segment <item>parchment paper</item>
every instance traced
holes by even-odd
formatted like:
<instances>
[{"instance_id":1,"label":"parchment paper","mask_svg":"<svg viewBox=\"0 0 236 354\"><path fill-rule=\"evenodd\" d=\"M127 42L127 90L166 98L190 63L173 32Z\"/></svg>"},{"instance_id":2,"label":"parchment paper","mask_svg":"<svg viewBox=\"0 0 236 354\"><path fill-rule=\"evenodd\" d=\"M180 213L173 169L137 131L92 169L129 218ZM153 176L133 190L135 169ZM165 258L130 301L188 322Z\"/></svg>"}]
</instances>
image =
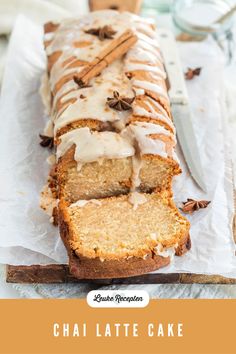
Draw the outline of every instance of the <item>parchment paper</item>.
<instances>
[{"instance_id":1,"label":"parchment paper","mask_svg":"<svg viewBox=\"0 0 236 354\"><path fill-rule=\"evenodd\" d=\"M9 46L7 63L2 87L0 107L0 222L0 263L33 265L34 264L67 263L67 255L56 228L49 223L48 217L39 207L39 193L46 180L49 168L45 160L51 152L40 147L38 135L43 129L47 119L38 93L41 77L46 64L42 42L42 28L23 16L19 16L14 27ZM183 171L182 175L177 177L174 184L175 201L179 204L187 198L191 198L211 200L209 207L189 217L191 225L192 250L182 257L176 257L171 265L161 270L161 272L188 272L236 276L235 251L231 227L233 211L233 197L232 176L226 150L226 139L225 123L222 111L224 100L222 86L223 57L217 45L210 39L201 43L183 43L179 45L184 70L188 67L202 67L202 72L200 76L187 83L193 115L195 131L201 154L208 189L208 193L202 192L193 182L180 151L178 153Z\"/></svg>"}]
</instances>

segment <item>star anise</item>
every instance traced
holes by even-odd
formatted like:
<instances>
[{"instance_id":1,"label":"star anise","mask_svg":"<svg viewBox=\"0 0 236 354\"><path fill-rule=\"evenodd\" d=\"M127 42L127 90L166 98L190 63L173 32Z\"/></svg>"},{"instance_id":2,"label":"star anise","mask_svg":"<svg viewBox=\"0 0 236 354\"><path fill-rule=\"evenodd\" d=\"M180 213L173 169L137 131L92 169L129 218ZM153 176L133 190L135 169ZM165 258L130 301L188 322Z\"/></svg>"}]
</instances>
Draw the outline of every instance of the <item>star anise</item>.
<instances>
[{"instance_id":1,"label":"star anise","mask_svg":"<svg viewBox=\"0 0 236 354\"><path fill-rule=\"evenodd\" d=\"M197 200L192 199L188 198L186 202L183 202L183 207L181 209L184 213L191 214L194 212L200 210L198 209L206 208L210 203L210 201L202 200L197 201Z\"/></svg>"},{"instance_id":2,"label":"star anise","mask_svg":"<svg viewBox=\"0 0 236 354\"><path fill-rule=\"evenodd\" d=\"M96 28L92 28L88 30L87 30L84 32L93 35L98 36L98 38L102 41L106 39L113 39L113 35L117 34L115 33L117 32L113 30L111 26L105 25L106 26Z\"/></svg>"},{"instance_id":3,"label":"star anise","mask_svg":"<svg viewBox=\"0 0 236 354\"><path fill-rule=\"evenodd\" d=\"M53 137L49 137L41 134L39 134L39 136L41 139L40 145L43 147L50 147L48 148L52 149L54 145L54 142Z\"/></svg>"},{"instance_id":4,"label":"star anise","mask_svg":"<svg viewBox=\"0 0 236 354\"><path fill-rule=\"evenodd\" d=\"M76 77L78 76L73 76L73 79L75 83L80 87L78 88L87 88L92 86L86 83L80 78Z\"/></svg>"},{"instance_id":5,"label":"star anise","mask_svg":"<svg viewBox=\"0 0 236 354\"><path fill-rule=\"evenodd\" d=\"M185 79L187 80L191 80L195 77L193 76L199 76L201 72L201 69L203 68L199 67L194 69L188 68L188 69L186 73L185 74Z\"/></svg>"},{"instance_id":6,"label":"star anise","mask_svg":"<svg viewBox=\"0 0 236 354\"><path fill-rule=\"evenodd\" d=\"M124 111L132 109L131 103L132 104L135 98L135 96L131 98L125 97L120 96L119 92L118 91L114 91L113 93L113 97L108 97L107 99L107 103L110 108L120 111L124 110Z\"/></svg>"}]
</instances>

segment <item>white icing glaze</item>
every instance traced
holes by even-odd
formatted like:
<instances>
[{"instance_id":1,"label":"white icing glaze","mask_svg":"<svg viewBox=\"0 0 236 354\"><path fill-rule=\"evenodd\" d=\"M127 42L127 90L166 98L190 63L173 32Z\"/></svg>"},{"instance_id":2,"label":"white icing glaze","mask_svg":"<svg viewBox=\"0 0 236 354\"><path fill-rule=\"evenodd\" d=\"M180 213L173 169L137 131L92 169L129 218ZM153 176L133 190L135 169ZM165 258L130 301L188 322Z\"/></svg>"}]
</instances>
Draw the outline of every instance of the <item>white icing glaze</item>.
<instances>
[{"instance_id":1,"label":"white icing glaze","mask_svg":"<svg viewBox=\"0 0 236 354\"><path fill-rule=\"evenodd\" d=\"M175 128L173 122L164 109L158 102L149 97L148 98L146 97L144 102L148 107L149 110L147 110L143 107L139 106L138 102L136 100L133 104L133 114L136 116L143 116L148 118L157 119L167 124L173 131L175 134ZM160 113L156 112L159 111Z\"/></svg>"},{"instance_id":2,"label":"white icing glaze","mask_svg":"<svg viewBox=\"0 0 236 354\"><path fill-rule=\"evenodd\" d=\"M163 97L168 100L169 100L166 90L165 90L160 86L158 84L149 82L142 80L132 80L133 85L136 87L143 88L141 89L152 91Z\"/></svg>"},{"instance_id":3,"label":"white icing glaze","mask_svg":"<svg viewBox=\"0 0 236 354\"><path fill-rule=\"evenodd\" d=\"M145 94L145 90L140 88L134 88L134 89L136 96L140 95L144 95Z\"/></svg>"},{"instance_id":4,"label":"white icing glaze","mask_svg":"<svg viewBox=\"0 0 236 354\"><path fill-rule=\"evenodd\" d=\"M76 84L75 84L74 80L70 80L63 85L61 87L54 96L52 104L51 116L51 120L53 120L54 121L56 117L60 115L60 109L56 110L56 105L61 98L70 91L72 90L76 90L77 88Z\"/></svg>"},{"instance_id":5,"label":"white icing glaze","mask_svg":"<svg viewBox=\"0 0 236 354\"><path fill-rule=\"evenodd\" d=\"M155 154L166 158L169 157L173 157L173 148L175 144L175 139L172 133L168 130L163 127L163 126L146 122L136 122L129 125L126 129L122 131L121 135L127 139L129 139L132 143L137 142L140 150L141 155L148 154ZM160 139L154 139L148 136L152 134L157 134L166 136L169 139L173 140L171 149L169 149L169 144L164 141Z\"/></svg>"},{"instance_id":6,"label":"white icing glaze","mask_svg":"<svg viewBox=\"0 0 236 354\"><path fill-rule=\"evenodd\" d=\"M155 119L159 119L164 122L168 124L173 130L175 129L173 124L170 118L164 117L166 116L161 115L154 111L155 112L149 112L144 108L137 105L134 105L134 107L133 112L135 116L141 116ZM152 107L151 109L153 109Z\"/></svg>"},{"instance_id":7,"label":"white icing glaze","mask_svg":"<svg viewBox=\"0 0 236 354\"><path fill-rule=\"evenodd\" d=\"M156 32L151 28L149 28L151 27L143 22L139 21L137 22L136 22L135 26L136 30L142 33L143 33L149 37L156 40L157 38ZM158 45L158 40L157 43ZM159 49L159 44L158 47Z\"/></svg>"},{"instance_id":8,"label":"white icing glaze","mask_svg":"<svg viewBox=\"0 0 236 354\"><path fill-rule=\"evenodd\" d=\"M45 42L50 41L54 38L54 33L52 32L48 32L50 33L46 33L44 36L44 40Z\"/></svg>"},{"instance_id":9,"label":"white icing glaze","mask_svg":"<svg viewBox=\"0 0 236 354\"><path fill-rule=\"evenodd\" d=\"M155 39L151 38L147 35L141 32L137 31L138 38L142 41L153 47L154 47L154 48L159 50L160 46L159 47L158 41L155 37Z\"/></svg>"},{"instance_id":10,"label":"white icing glaze","mask_svg":"<svg viewBox=\"0 0 236 354\"><path fill-rule=\"evenodd\" d=\"M92 132L86 127L84 128L76 129L69 132L61 136L61 141L57 149L57 158L60 158L74 143L76 147L74 157L76 162L84 163L96 161L101 158L123 158L134 155L134 149L132 145L120 135L116 133L107 131L101 132Z\"/></svg>"},{"instance_id":11,"label":"white icing glaze","mask_svg":"<svg viewBox=\"0 0 236 354\"><path fill-rule=\"evenodd\" d=\"M41 82L41 83L39 91L44 107L47 114L50 114L51 108L51 94L49 82L48 75L46 72L42 75Z\"/></svg>"},{"instance_id":12,"label":"white icing glaze","mask_svg":"<svg viewBox=\"0 0 236 354\"><path fill-rule=\"evenodd\" d=\"M175 247L177 247L177 245L173 247L167 248L162 246L161 243L158 243L156 247L154 249L155 254L159 255L166 258L166 257L170 257L171 261L172 260L175 254Z\"/></svg>"},{"instance_id":13,"label":"white icing glaze","mask_svg":"<svg viewBox=\"0 0 236 354\"><path fill-rule=\"evenodd\" d=\"M55 154L51 154L47 159L48 160L46 160L49 165L51 166L55 164L56 162L56 158Z\"/></svg>"},{"instance_id":14,"label":"white icing glaze","mask_svg":"<svg viewBox=\"0 0 236 354\"><path fill-rule=\"evenodd\" d=\"M91 28L95 28L102 27L106 25L111 26L116 32L113 37L116 38L120 36L123 32L131 27L130 23L125 22L122 17L116 12L112 14L107 13L105 18L104 13L100 12L101 13L92 13L80 19L69 19L63 21L55 32L51 43L46 49L47 55L50 55L58 51L62 53L59 59L53 66L50 79L51 85L51 89L53 89L59 77L66 75L71 72L79 72L82 68L72 68L74 69L67 68L70 66L71 62L63 67L62 65L68 58L75 57L75 60L85 61L86 62L91 61L111 42L108 40L100 41L98 37L85 33L85 31ZM87 43L88 45L84 46L84 44L80 47L75 45L79 42Z\"/></svg>"},{"instance_id":15,"label":"white icing glaze","mask_svg":"<svg viewBox=\"0 0 236 354\"><path fill-rule=\"evenodd\" d=\"M139 48L141 50L142 48L142 52L146 52L149 56L151 53L154 57L156 61L157 60L159 59L159 61L163 62L163 59L159 50L158 48L158 50L154 47L148 43L139 38L139 39L136 44L135 48ZM142 58L141 55L140 58Z\"/></svg>"},{"instance_id":16,"label":"white icing glaze","mask_svg":"<svg viewBox=\"0 0 236 354\"><path fill-rule=\"evenodd\" d=\"M166 79L166 73L157 66L152 66L147 64L135 63L128 63L125 68L126 70L130 72L138 70L136 71L139 71L140 70L152 72L156 74L160 77L164 79Z\"/></svg>"},{"instance_id":17,"label":"white icing glaze","mask_svg":"<svg viewBox=\"0 0 236 354\"><path fill-rule=\"evenodd\" d=\"M90 83L93 86L89 88L79 89L72 79L56 90L56 94L53 101L53 119L55 123L55 133L61 128L74 121L81 119L94 119L106 122L115 122L116 126L124 127L131 112L118 112L111 109L107 109L106 102L106 98L112 96L113 91L116 90L122 95L128 97L133 97L132 87L137 93L137 95L143 94L146 88L158 94L168 98L165 91L159 84L157 79L157 84L151 84L145 81L132 80L128 80L125 75L126 71L142 70L150 72L151 75L160 79L164 79L165 75L156 34L151 25L150 21L136 17L128 13L119 13L115 11L99 11L91 14L78 20L74 19L68 19L62 22L54 33L46 35L46 39L50 38L52 40L46 50L48 56L58 51L62 53L59 58L53 65L50 74L50 82L51 90L54 90L56 83L63 77L69 74L76 74L80 72L84 66L71 68L71 64L78 60L87 62L91 62L106 46L110 44L110 40L101 41L98 37L85 33L88 29L101 27L105 25L110 25L116 32L114 38L118 38L126 29L131 29L138 35L139 39L137 42L128 52L125 59L118 60L104 70L98 78L92 79ZM56 104L61 97L61 104L68 101L68 105L56 110ZM81 94L87 97L84 99L80 98ZM140 63L133 63L135 58ZM75 101L72 103L68 99Z\"/></svg>"},{"instance_id":18,"label":"white icing glaze","mask_svg":"<svg viewBox=\"0 0 236 354\"><path fill-rule=\"evenodd\" d=\"M143 45L143 42L139 40L129 51L127 54L126 59L127 57L126 62L140 58L141 60L151 64L155 64L159 63L159 64L163 62L162 58L159 52L152 48L146 47L146 45Z\"/></svg>"},{"instance_id":19,"label":"white icing glaze","mask_svg":"<svg viewBox=\"0 0 236 354\"><path fill-rule=\"evenodd\" d=\"M135 191L136 192L131 192L129 196L129 202L133 205L133 209L135 210L139 207L138 206L147 202L147 199L144 194L139 193Z\"/></svg>"},{"instance_id":20,"label":"white icing glaze","mask_svg":"<svg viewBox=\"0 0 236 354\"><path fill-rule=\"evenodd\" d=\"M132 157L132 184L131 191L135 191L140 185L141 182L140 177L140 171L142 167L142 160L138 154L136 152L136 155Z\"/></svg>"},{"instance_id":21,"label":"white icing glaze","mask_svg":"<svg viewBox=\"0 0 236 354\"><path fill-rule=\"evenodd\" d=\"M134 96L131 83L126 76L122 69L122 60L116 60L103 71L102 75L91 80L91 87L73 91L63 97L64 101L70 98L77 98L76 102L71 104L55 121L55 132L67 124L80 119L93 119L105 122L112 122L126 120L130 113L129 111L123 111L119 112L108 107L106 103L108 97L113 97L113 90L119 91L121 96L130 97ZM79 98L82 95L86 97L83 99Z\"/></svg>"},{"instance_id":22,"label":"white icing glaze","mask_svg":"<svg viewBox=\"0 0 236 354\"><path fill-rule=\"evenodd\" d=\"M44 135L49 137L53 137L54 135L53 127L53 123L50 119L46 124L45 128L44 129Z\"/></svg>"},{"instance_id":23,"label":"white icing glaze","mask_svg":"<svg viewBox=\"0 0 236 354\"><path fill-rule=\"evenodd\" d=\"M73 203L69 206L70 208L77 207L83 207L89 203L92 203L99 206L102 205L102 202L98 200L94 199L89 199L91 200L78 200L77 202Z\"/></svg>"}]
</instances>

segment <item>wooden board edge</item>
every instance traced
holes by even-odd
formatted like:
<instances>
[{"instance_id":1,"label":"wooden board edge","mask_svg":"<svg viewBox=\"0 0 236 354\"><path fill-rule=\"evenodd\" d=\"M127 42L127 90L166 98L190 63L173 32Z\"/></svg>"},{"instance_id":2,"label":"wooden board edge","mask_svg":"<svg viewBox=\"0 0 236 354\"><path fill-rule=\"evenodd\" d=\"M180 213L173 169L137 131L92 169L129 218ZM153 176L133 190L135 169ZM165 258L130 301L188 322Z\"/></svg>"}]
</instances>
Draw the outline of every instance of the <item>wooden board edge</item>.
<instances>
[{"instance_id":1,"label":"wooden board edge","mask_svg":"<svg viewBox=\"0 0 236 354\"><path fill-rule=\"evenodd\" d=\"M93 11L107 9L111 9L121 11L127 11L132 12L138 14L140 11L142 3L142 0L125 0L127 1L119 0L102 0L104 1L98 0L89 0L89 7L90 11Z\"/></svg>"},{"instance_id":2,"label":"wooden board edge","mask_svg":"<svg viewBox=\"0 0 236 354\"><path fill-rule=\"evenodd\" d=\"M115 279L96 279L92 280L82 279L76 279L69 273L69 269L67 265L52 264L50 265L38 265L26 266L18 265L20 266L7 265L6 270L6 281L9 283L29 283L27 284L38 283L52 284L61 283L91 283L104 285L119 284L186 284L236 284L236 279L223 277L218 275L209 275L185 273L151 273L139 276Z\"/></svg>"}]
</instances>

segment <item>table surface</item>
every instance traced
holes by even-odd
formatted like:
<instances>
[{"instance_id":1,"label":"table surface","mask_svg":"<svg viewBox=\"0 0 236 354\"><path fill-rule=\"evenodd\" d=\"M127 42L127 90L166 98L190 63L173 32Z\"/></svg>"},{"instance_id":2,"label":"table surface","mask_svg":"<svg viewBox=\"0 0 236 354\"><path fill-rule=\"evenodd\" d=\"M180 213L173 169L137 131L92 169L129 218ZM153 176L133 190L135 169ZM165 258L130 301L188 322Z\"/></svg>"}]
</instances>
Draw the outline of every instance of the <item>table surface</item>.
<instances>
[{"instance_id":1,"label":"table surface","mask_svg":"<svg viewBox=\"0 0 236 354\"><path fill-rule=\"evenodd\" d=\"M0 299L7 298L19 298L21 297L18 291L15 289L14 288L12 284L7 284L5 281L4 277L0 277ZM1 269L4 275L5 267L6 266L1 266Z\"/></svg>"}]
</instances>

